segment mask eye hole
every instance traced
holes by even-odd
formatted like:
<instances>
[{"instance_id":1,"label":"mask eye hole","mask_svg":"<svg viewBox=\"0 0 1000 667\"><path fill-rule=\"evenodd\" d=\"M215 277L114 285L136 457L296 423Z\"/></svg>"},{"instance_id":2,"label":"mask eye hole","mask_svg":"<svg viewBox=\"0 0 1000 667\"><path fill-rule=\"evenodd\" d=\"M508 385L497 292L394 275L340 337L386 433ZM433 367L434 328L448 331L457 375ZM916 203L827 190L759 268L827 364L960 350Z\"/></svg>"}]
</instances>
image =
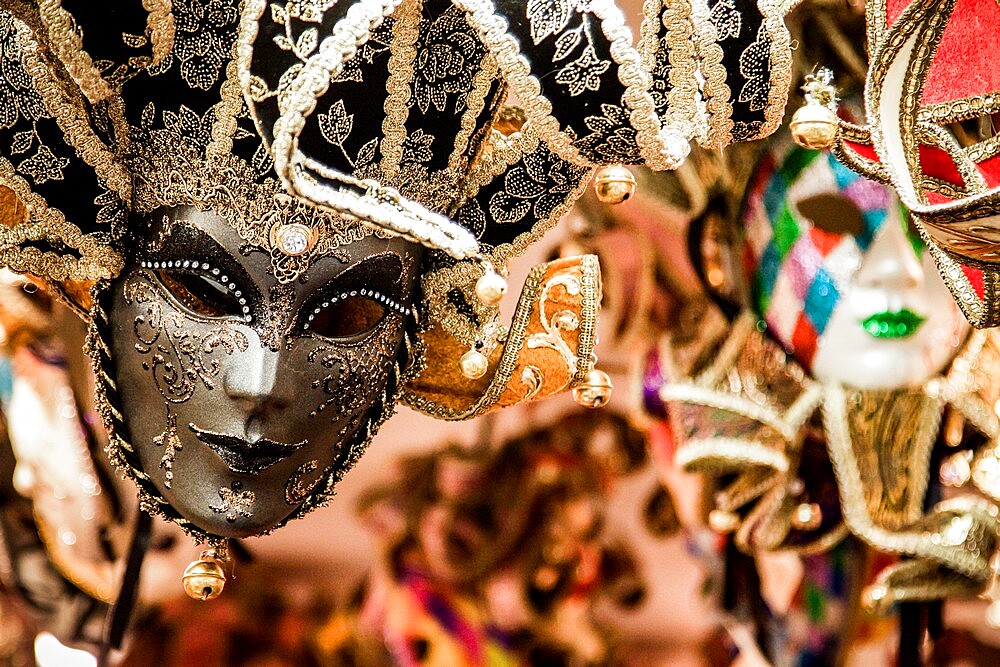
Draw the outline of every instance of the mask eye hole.
<instances>
[{"instance_id":1,"label":"mask eye hole","mask_svg":"<svg viewBox=\"0 0 1000 667\"><path fill-rule=\"evenodd\" d=\"M236 296L221 283L208 277L192 273L180 272L156 271L160 281L170 294L184 307L195 314L206 317L243 316L242 308Z\"/></svg>"},{"instance_id":2,"label":"mask eye hole","mask_svg":"<svg viewBox=\"0 0 1000 667\"><path fill-rule=\"evenodd\" d=\"M832 234L858 236L864 231L864 219L861 211L856 204L843 195L833 192L813 195L797 202L797 207L800 213L811 221L817 228Z\"/></svg>"},{"instance_id":3,"label":"mask eye hole","mask_svg":"<svg viewBox=\"0 0 1000 667\"><path fill-rule=\"evenodd\" d=\"M353 293L340 295L318 304L309 315L304 326L306 330L325 337L337 339L345 339L358 337L370 332L381 322L390 309L399 310L399 306L390 300L374 292L368 292L363 295Z\"/></svg>"}]
</instances>

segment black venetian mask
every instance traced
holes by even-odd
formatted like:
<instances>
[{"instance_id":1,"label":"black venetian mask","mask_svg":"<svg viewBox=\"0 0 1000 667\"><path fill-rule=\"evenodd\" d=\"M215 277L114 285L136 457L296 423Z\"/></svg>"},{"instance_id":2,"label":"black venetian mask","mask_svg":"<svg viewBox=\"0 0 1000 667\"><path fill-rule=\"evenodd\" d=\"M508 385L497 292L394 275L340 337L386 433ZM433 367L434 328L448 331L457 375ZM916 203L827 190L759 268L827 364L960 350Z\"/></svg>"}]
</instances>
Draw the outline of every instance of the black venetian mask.
<instances>
[{"instance_id":1,"label":"black venetian mask","mask_svg":"<svg viewBox=\"0 0 1000 667\"><path fill-rule=\"evenodd\" d=\"M316 503L353 464L370 437L372 423L392 409L400 369L408 359L407 331L417 299L420 247L403 240L366 236L320 256L297 279L283 284L275 278L271 252L246 244L223 217L187 206L153 211L127 269L111 285L108 341L114 361L118 406L140 470L168 505L203 532L223 537L246 536L267 532Z\"/></svg>"}]
</instances>

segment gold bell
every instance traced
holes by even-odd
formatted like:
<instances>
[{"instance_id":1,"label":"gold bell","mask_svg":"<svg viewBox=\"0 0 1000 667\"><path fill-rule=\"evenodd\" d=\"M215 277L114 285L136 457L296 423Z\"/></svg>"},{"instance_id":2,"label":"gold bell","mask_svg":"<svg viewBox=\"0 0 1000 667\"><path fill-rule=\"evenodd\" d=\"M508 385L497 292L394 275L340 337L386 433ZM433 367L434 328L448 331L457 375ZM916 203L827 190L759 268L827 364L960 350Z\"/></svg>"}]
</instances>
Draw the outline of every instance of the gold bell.
<instances>
[{"instance_id":1,"label":"gold bell","mask_svg":"<svg viewBox=\"0 0 1000 667\"><path fill-rule=\"evenodd\" d=\"M815 102L810 102L799 108L794 114L790 122L789 127L794 140L801 147L814 150L829 148L835 141L839 127L836 113L828 107Z\"/></svg>"},{"instance_id":2,"label":"gold bell","mask_svg":"<svg viewBox=\"0 0 1000 667\"><path fill-rule=\"evenodd\" d=\"M826 68L821 68L806 76L802 89L805 95L806 104L796 111L788 125L795 142L801 147L814 150L829 148L835 141L839 127L838 117L835 111L837 103L837 90L833 83L833 72Z\"/></svg>"},{"instance_id":3,"label":"gold bell","mask_svg":"<svg viewBox=\"0 0 1000 667\"><path fill-rule=\"evenodd\" d=\"M594 186L597 197L601 202L609 204L619 204L627 200L634 194L636 187L636 179L629 169L621 164L603 166L596 172Z\"/></svg>"},{"instance_id":4,"label":"gold bell","mask_svg":"<svg viewBox=\"0 0 1000 667\"><path fill-rule=\"evenodd\" d=\"M590 408L600 408L609 401L613 388L611 380L607 373L597 369L591 369L587 374L585 380L572 388L573 398L579 405Z\"/></svg>"},{"instance_id":5,"label":"gold bell","mask_svg":"<svg viewBox=\"0 0 1000 667\"><path fill-rule=\"evenodd\" d=\"M214 599L220 595L223 590L227 578L223 566L223 561L218 558L214 549L202 552L200 559L191 563L186 567L182 577L183 586L186 593L189 597L203 601Z\"/></svg>"}]
</instances>

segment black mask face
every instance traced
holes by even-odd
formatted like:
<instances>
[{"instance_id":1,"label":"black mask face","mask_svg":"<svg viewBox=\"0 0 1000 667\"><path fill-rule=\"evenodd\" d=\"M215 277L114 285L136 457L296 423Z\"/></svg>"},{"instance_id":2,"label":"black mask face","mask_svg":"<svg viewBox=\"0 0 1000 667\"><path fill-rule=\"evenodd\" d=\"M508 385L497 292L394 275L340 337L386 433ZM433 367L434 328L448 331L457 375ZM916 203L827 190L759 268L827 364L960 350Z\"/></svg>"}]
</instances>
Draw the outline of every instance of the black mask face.
<instances>
[{"instance_id":1,"label":"black mask face","mask_svg":"<svg viewBox=\"0 0 1000 667\"><path fill-rule=\"evenodd\" d=\"M309 497L354 464L375 406L393 401L394 365L405 361L405 333L416 301L421 247L402 240L367 236L317 258L298 279L282 285L274 276L271 252L246 244L222 217L190 207L155 210L129 266L112 285L110 344L123 421L143 473L179 515L213 536L237 537L261 534L279 525Z\"/></svg>"}]
</instances>

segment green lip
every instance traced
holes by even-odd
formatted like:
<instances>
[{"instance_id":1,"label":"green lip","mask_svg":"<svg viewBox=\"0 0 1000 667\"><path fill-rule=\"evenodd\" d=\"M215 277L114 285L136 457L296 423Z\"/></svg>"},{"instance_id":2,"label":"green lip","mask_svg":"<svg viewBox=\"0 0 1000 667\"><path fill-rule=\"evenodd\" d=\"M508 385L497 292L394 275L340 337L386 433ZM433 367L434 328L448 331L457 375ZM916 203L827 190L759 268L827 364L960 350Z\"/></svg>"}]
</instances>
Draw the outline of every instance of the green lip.
<instances>
[{"instance_id":1,"label":"green lip","mask_svg":"<svg viewBox=\"0 0 1000 667\"><path fill-rule=\"evenodd\" d=\"M919 326L924 322L925 318L905 308L897 311L885 311L874 314L861 322L862 326L869 335L876 338L894 339L908 337L915 333Z\"/></svg>"}]
</instances>

